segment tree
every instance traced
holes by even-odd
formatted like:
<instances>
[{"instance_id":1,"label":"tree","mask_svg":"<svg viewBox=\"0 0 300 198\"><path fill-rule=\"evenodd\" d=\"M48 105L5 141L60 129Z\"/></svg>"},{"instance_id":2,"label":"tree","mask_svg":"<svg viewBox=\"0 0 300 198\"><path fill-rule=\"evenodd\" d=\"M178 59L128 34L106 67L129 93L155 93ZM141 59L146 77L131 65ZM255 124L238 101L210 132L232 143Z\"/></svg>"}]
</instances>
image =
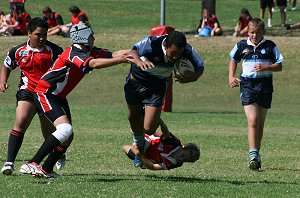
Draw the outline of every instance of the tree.
<instances>
[{"instance_id":1,"label":"tree","mask_svg":"<svg viewBox=\"0 0 300 198\"><path fill-rule=\"evenodd\" d=\"M200 1L202 2L202 11L205 7L208 11L208 12L214 15L216 14L216 8L215 10L216 6L216 0L204 0Z\"/></svg>"}]
</instances>

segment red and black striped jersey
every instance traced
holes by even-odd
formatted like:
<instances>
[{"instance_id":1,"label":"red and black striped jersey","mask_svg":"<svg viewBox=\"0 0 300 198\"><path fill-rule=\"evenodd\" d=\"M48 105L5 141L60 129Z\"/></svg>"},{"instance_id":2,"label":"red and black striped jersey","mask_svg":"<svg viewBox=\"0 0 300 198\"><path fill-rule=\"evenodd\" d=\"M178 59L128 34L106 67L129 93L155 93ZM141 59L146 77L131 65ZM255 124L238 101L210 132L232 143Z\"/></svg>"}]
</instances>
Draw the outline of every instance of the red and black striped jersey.
<instances>
[{"instance_id":1,"label":"red and black striped jersey","mask_svg":"<svg viewBox=\"0 0 300 198\"><path fill-rule=\"evenodd\" d=\"M152 135L148 136L150 135L145 134L145 137L146 141L150 143L149 147L147 149L144 154L146 158L153 160L155 163L159 163L165 169L171 169L175 168L180 167L182 166L182 162L177 162L171 155L182 147L181 143L177 138L173 138L174 143L172 145L168 144L164 141L162 141L162 136Z\"/></svg>"},{"instance_id":2,"label":"red and black striped jersey","mask_svg":"<svg viewBox=\"0 0 300 198\"><path fill-rule=\"evenodd\" d=\"M31 48L29 44L29 40L21 44L12 48L8 53L4 61L4 66L11 70L13 70L18 67L19 67L21 73L20 78L19 89L25 89L29 91L33 92L38 82L44 73L45 74L55 61L57 59L58 55L62 53L63 49L57 45L46 40L45 46L41 49Z\"/></svg>"},{"instance_id":3,"label":"red and black striped jersey","mask_svg":"<svg viewBox=\"0 0 300 198\"><path fill-rule=\"evenodd\" d=\"M90 52L83 51L80 45L74 44L66 49L58 58L55 62L53 66L48 70L38 83L35 91L39 93L48 93L56 95L62 98L66 98L66 97L75 87L79 83L86 73L88 73L93 69L89 67L89 60L96 58L111 58L113 53L107 50L94 47Z\"/></svg>"}]
</instances>

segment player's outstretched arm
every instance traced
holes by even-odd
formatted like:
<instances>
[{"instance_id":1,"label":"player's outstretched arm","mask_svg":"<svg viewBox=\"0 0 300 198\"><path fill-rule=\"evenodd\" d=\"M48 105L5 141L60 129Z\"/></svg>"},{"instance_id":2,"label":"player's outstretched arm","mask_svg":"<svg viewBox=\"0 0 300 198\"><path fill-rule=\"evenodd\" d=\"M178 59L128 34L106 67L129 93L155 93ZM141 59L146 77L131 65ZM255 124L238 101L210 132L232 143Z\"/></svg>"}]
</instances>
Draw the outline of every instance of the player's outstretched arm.
<instances>
[{"instance_id":1,"label":"player's outstretched arm","mask_svg":"<svg viewBox=\"0 0 300 198\"><path fill-rule=\"evenodd\" d=\"M131 149L135 155L137 155L141 159L143 166L144 167L151 170L164 170L164 166L163 168L160 164L154 163L150 160L145 157L139 150L137 146L137 145L134 144Z\"/></svg>"},{"instance_id":2,"label":"player's outstretched arm","mask_svg":"<svg viewBox=\"0 0 300 198\"><path fill-rule=\"evenodd\" d=\"M127 54L123 54L123 55L111 58L101 58L91 59L89 62L89 67L93 68L94 69L99 69L108 67L123 63L131 63L132 61L132 56Z\"/></svg>"},{"instance_id":3,"label":"player's outstretched arm","mask_svg":"<svg viewBox=\"0 0 300 198\"><path fill-rule=\"evenodd\" d=\"M155 67L153 63L149 61L143 61L141 60L139 55L137 51L136 50L132 50L129 52L130 56L131 54L133 58L133 62L135 65L143 70L147 70L146 69Z\"/></svg>"}]
</instances>

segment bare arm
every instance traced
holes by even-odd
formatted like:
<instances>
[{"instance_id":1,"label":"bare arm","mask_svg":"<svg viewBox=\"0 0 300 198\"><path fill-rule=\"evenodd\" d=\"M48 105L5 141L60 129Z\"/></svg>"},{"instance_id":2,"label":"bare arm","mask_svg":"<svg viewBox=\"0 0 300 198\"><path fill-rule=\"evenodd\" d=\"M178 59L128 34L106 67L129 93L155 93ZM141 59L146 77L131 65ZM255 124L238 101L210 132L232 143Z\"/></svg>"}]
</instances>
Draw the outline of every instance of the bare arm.
<instances>
[{"instance_id":1,"label":"bare arm","mask_svg":"<svg viewBox=\"0 0 300 198\"><path fill-rule=\"evenodd\" d=\"M99 69L113 66L117 64L125 63L129 63L132 62L132 56L124 54L120 56L111 58L101 58L91 59L89 62L89 67L93 68L94 69Z\"/></svg>"},{"instance_id":2,"label":"bare arm","mask_svg":"<svg viewBox=\"0 0 300 198\"><path fill-rule=\"evenodd\" d=\"M281 63L271 64L272 65L268 64L259 63L254 65L254 69L257 71L281 71L282 69L282 65Z\"/></svg>"},{"instance_id":3,"label":"bare arm","mask_svg":"<svg viewBox=\"0 0 300 198\"><path fill-rule=\"evenodd\" d=\"M11 70L6 67L3 64L0 76L0 93L7 91L5 90L8 89L9 86L7 82L10 75Z\"/></svg>"},{"instance_id":4,"label":"bare arm","mask_svg":"<svg viewBox=\"0 0 300 198\"><path fill-rule=\"evenodd\" d=\"M136 156L140 157L141 160L143 165L144 166L148 169L153 170L165 170L160 164L154 163L150 160L148 159L141 153L140 152L137 146L138 145L133 145L132 148L131 148L133 152Z\"/></svg>"},{"instance_id":5,"label":"bare arm","mask_svg":"<svg viewBox=\"0 0 300 198\"><path fill-rule=\"evenodd\" d=\"M239 85L240 79L235 77L236 67L237 69L237 63L230 59L229 64L229 69L228 67L229 73L229 84L232 88L234 87L238 87Z\"/></svg>"},{"instance_id":6,"label":"bare arm","mask_svg":"<svg viewBox=\"0 0 300 198\"><path fill-rule=\"evenodd\" d=\"M198 80L201 75L202 77L202 75L204 71L204 67L201 67L200 69L195 72L190 72L183 76L177 73L178 74L175 74L176 81L180 83L186 83L193 82Z\"/></svg>"}]
</instances>

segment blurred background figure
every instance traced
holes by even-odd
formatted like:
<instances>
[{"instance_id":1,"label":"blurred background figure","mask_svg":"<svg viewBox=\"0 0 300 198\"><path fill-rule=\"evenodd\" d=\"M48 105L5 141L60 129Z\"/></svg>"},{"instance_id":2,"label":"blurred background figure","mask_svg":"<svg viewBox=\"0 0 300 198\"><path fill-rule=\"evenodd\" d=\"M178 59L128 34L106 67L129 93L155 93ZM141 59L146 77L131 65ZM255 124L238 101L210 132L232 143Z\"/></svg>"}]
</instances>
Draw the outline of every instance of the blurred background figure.
<instances>
[{"instance_id":1,"label":"blurred background figure","mask_svg":"<svg viewBox=\"0 0 300 198\"><path fill-rule=\"evenodd\" d=\"M202 16L199 22L199 25L197 29L197 32L199 36L221 36L222 34L222 30L219 22L216 16L209 13L208 10L204 8L202 11ZM206 34L207 30L211 31L209 35L205 35L204 35L203 31Z\"/></svg>"},{"instance_id":2,"label":"blurred background figure","mask_svg":"<svg viewBox=\"0 0 300 198\"><path fill-rule=\"evenodd\" d=\"M285 10L287 6L287 0L277 0L276 3L277 1L276 5L278 6L280 13L281 23L281 27L285 27L286 23L286 12Z\"/></svg>"},{"instance_id":3,"label":"blurred background figure","mask_svg":"<svg viewBox=\"0 0 300 198\"><path fill-rule=\"evenodd\" d=\"M264 17L266 8L268 8L268 20L267 27L272 27L272 9L274 6L274 0L260 0L260 17L263 21L264 19Z\"/></svg>"},{"instance_id":4,"label":"blurred background figure","mask_svg":"<svg viewBox=\"0 0 300 198\"><path fill-rule=\"evenodd\" d=\"M60 32L56 31L59 27L60 26L64 24L61 15L57 12L53 12L50 7L45 7L43 10L43 17L46 22L47 20L48 26L49 24L48 35L59 35Z\"/></svg>"},{"instance_id":5,"label":"blurred background figure","mask_svg":"<svg viewBox=\"0 0 300 198\"><path fill-rule=\"evenodd\" d=\"M235 27L235 32L233 34L234 37L244 36L247 37L248 35L248 25L249 21L253 18L252 17L249 12L248 9L244 8L240 10L240 16L238 20L237 25Z\"/></svg>"}]
</instances>

